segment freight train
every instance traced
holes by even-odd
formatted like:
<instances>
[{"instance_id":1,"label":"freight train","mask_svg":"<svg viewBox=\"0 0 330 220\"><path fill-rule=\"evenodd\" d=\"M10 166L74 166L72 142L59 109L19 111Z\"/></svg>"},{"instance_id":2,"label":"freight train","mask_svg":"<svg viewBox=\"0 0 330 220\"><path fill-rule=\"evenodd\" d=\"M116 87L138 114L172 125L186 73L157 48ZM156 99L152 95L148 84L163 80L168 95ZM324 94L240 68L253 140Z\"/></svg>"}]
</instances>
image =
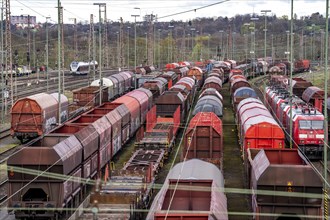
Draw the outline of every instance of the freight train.
<instances>
[{"instance_id":1,"label":"freight train","mask_svg":"<svg viewBox=\"0 0 330 220\"><path fill-rule=\"evenodd\" d=\"M69 207L77 207L96 178L100 177L107 164L129 139L135 134L138 129L146 121L148 112L154 103L155 104L153 117L157 116L154 127L150 127L150 122L146 132L162 134L161 141L166 134L170 137L175 137L177 131L180 124L185 118L180 115L186 115L192 103L192 98L195 94L195 82L199 82L188 77L183 77L176 83L184 86L184 91L166 91L153 102L153 95L149 89L139 88L120 97L111 102L107 102L71 120L32 142L30 146L22 148L19 152L9 158L7 162L9 170L9 208L15 210L16 218L28 218L32 216L36 218L59 218L70 215ZM107 100L115 97L113 91L119 95L124 93L126 89L126 81L129 77L118 76L109 79L117 79L118 87L107 86L104 94L109 94ZM160 100L169 93L177 96L181 101L178 105L174 104L174 112L165 107L165 103ZM158 154L158 158L165 158L170 151L170 147L167 142L166 147L150 154ZM89 102L94 102L97 97L87 95L90 93L84 93ZM19 167L31 171L31 175L25 175ZM147 154L148 146L144 143L142 155ZM161 82L167 82L177 78L172 75ZM29 157L25 155L36 155L37 159ZM142 153L135 153L136 158ZM142 139L138 145L143 144ZM41 174L50 175L46 177ZM148 139L148 134L144 136Z\"/></svg>"},{"instance_id":2,"label":"freight train","mask_svg":"<svg viewBox=\"0 0 330 220\"><path fill-rule=\"evenodd\" d=\"M180 125L184 122L189 110L196 91L196 86L195 81L189 77L181 76L177 76L180 78L175 85L172 85L169 89L162 93L163 89L173 82L172 79L178 79L171 74L171 77L167 77L167 83L163 85L162 75L154 79L145 82L141 87L151 89L157 96L154 100L154 105L146 116L146 128L142 138L137 138L135 145L136 150L122 169L118 170L112 171L105 186L100 186L100 190L93 192L91 196L91 201L99 201L96 203L92 203L91 207L96 207L101 205L104 209L111 208L113 213L105 213L101 209L97 216L106 216L106 218L115 218L119 216L128 219L144 219L141 213L132 211L135 209L144 209L150 206L150 199L153 192L153 187L155 180L155 176L163 164L163 162L170 154L175 143L176 138ZM92 219L91 213L86 212L83 216L84 219ZM121 185L119 190L116 184L120 184L122 180L126 185ZM127 211L122 212L123 206Z\"/></svg>"},{"instance_id":3,"label":"freight train","mask_svg":"<svg viewBox=\"0 0 330 220\"><path fill-rule=\"evenodd\" d=\"M49 131L58 126L58 93L49 94L45 93L41 93L23 98L16 101L11 109L11 133L12 137L16 137L23 142L48 133ZM61 123L65 122L68 118L70 113L71 113L78 108L89 109L87 108L100 105L99 98L99 80L96 80L91 83L91 86L77 89L72 91L73 93L73 99L74 105L69 107L67 96L61 95ZM118 97L131 90L132 88L133 72L121 72L103 79L102 98L103 102L111 100Z\"/></svg>"},{"instance_id":4,"label":"freight train","mask_svg":"<svg viewBox=\"0 0 330 220\"><path fill-rule=\"evenodd\" d=\"M15 210L16 218L28 218L32 216L36 218L59 218L71 214L66 211L72 207L77 207L95 179L101 175L100 173L111 159L134 134L141 124L145 123L145 116L150 104L149 102L152 95L150 91L140 88L129 93L111 102L105 103L71 120L35 141L28 146L23 148L8 159L7 164L10 170L8 174L9 180L9 207ZM28 175L20 169L28 170L33 173Z\"/></svg>"},{"instance_id":5,"label":"freight train","mask_svg":"<svg viewBox=\"0 0 330 220\"><path fill-rule=\"evenodd\" d=\"M281 126L275 120L263 103L256 97L256 93L249 86L243 85L232 92L232 101L236 114L237 127L243 154L245 167L249 186L252 190L251 201L253 212L253 218L259 220L282 219L292 218L297 219L303 219L307 216L313 215L320 218L322 214L321 210L323 203L321 196L322 194L322 182L320 178L306 159L297 149L284 149L284 144L285 136ZM292 192L311 193L309 198L298 197L291 195ZM260 190L265 190L265 194L255 193ZM246 92L238 93L240 89ZM280 79L284 78L281 75Z\"/></svg>"},{"instance_id":6,"label":"freight train","mask_svg":"<svg viewBox=\"0 0 330 220\"><path fill-rule=\"evenodd\" d=\"M286 132L286 138L287 142L292 142L294 147L298 147L309 159L321 159L323 155L324 135L324 116L322 113L322 102L324 98L324 92L318 88L311 86L309 82L296 78L293 82L293 93L298 95L293 96L290 103L289 93L283 84L278 86L279 81L275 82L276 86L269 86L265 88L265 101L268 107ZM270 81L273 82L278 79L285 84L288 82L288 79L276 77ZM309 103L307 103L300 98L301 97ZM289 137L291 133L293 137ZM307 85L307 88L302 85Z\"/></svg>"},{"instance_id":7,"label":"freight train","mask_svg":"<svg viewBox=\"0 0 330 220\"><path fill-rule=\"evenodd\" d=\"M184 142L181 157L182 162L173 167L170 171L162 187L156 196L150 208L148 215L146 219L152 220L157 219L208 219L212 218L221 219L228 219L227 199L224 193L224 180L222 172L223 144L222 122L219 117L222 116L222 96L218 93L221 92L223 75L215 70L206 77L204 84L198 84L201 88L201 93L192 112L193 117L190 121L184 135Z\"/></svg>"}]
</instances>

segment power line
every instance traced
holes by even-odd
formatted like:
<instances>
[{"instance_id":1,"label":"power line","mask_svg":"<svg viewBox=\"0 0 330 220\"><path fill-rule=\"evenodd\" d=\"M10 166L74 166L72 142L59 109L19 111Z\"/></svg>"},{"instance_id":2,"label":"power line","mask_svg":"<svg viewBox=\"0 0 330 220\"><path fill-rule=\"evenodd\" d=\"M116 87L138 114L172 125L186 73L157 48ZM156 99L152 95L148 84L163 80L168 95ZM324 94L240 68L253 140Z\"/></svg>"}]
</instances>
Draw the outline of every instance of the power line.
<instances>
[{"instance_id":1,"label":"power line","mask_svg":"<svg viewBox=\"0 0 330 220\"><path fill-rule=\"evenodd\" d=\"M198 10L213 6L215 5L224 3L229 1L231 0L223 0L225 1L218 2L204 6L194 9L187 10L185 11L172 14L164 16L158 17L158 19L160 19L170 17L177 15L184 14L190 12L196 12Z\"/></svg>"}]
</instances>

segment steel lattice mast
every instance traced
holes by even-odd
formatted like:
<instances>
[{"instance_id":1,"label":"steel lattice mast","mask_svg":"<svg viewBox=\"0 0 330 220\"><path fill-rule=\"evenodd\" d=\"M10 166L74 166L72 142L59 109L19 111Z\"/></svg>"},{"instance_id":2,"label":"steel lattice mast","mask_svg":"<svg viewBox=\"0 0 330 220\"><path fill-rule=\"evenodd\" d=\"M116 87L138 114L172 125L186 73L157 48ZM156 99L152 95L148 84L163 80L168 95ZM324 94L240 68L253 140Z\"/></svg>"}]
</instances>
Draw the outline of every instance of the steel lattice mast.
<instances>
[{"instance_id":1,"label":"steel lattice mast","mask_svg":"<svg viewBox=\"0 0 330 220\"><path fill-rule=\"evenodd\" d=\"M10 6L10 0L6 0L5 5L6 30L5 39L5 49L6 55L5 53L6 59L6 80L8 80L8 71L10 71L10 92L11 106L12 106L14 102L13 89L13 81L12 62L12 58L11 39L11 17Z\"/></svg>"}]
</instances>

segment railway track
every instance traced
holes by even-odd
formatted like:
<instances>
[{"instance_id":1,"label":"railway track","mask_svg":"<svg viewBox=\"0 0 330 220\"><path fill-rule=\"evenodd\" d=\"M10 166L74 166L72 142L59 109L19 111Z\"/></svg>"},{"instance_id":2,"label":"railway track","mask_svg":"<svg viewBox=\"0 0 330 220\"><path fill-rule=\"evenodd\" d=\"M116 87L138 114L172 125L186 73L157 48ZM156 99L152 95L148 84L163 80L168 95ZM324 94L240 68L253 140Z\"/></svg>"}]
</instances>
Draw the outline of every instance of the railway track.
<instances>
[{"instance_id":1,"label":"railway track","mask_svg":"<svg viewBox=\"0 0 330 220\"><path fill-rule=\"evenodd\" d=\"M20 98L46 91L47 83L45 79L43 78L39 78L41 79L38 83L31 78L26 78L23 80L18 80L20 81L18 85L14 85L15 90L18 91L15 95L15 100L19 99ZM64 79L64 84L65 90L72 90L86 86L87 86L94 80L92 76L86 75L78 76L66 75ZM57 76L51 76L49 79L49 93L53 93L58 91L58 80ZM111 75L114 74L114 71L103 72L103 77L106 77ZM7 103L11 104L11 100L8 100ZM1 99L0 100L0 105L2 105ZM8 88L10 88L10 84L9 83ZM0 96L1 97L1 93Z\"/></svg>"},{"instance_id":2,"label":"railway track","mask_svg":"<svg viewBox=\"0 0 330 220\"><path fill-rule=\"evenodd\" d=\"M10 128L6 128L8 129L1 130L0 133L0 140L2 140L10 136Z\"/></svg>"},{"instance_id":3,"label":"railway track","mask_svg":"<svg viewBox=\"0 0 330 220\"><path fill-rule=\"evenodd\" d=\"M324 174L324 163L321 159L320 161L311 162L311 163L313 166L319 173L323 178ZM327 168L327 182L330 182L330 161L328 161Z\"/></svg>"},{"instance_id":4,"label":"railway track","mask_svg":"<svg viewBox=\"0 0 330 220\"><path fill-rule=\"evenodd\" d=\"M241 148L237 136L237 126L235 122L234 112L231 104L231 100L229 90L229 82L223 85L221 92L223 99L223 116L222 120L223 124L223 137L224 135L223 144L224 153L223 158L223 168L225 183L225 188L238 189L245 189L247 185L245 177L244 166L242 158ZM227 198L227 202L228 212L234 214L228 215L233 219L243 219L244 214L250 213L251 211L249 202L249 198L246 194L242 193L231 192L226 194ZM250 219L247 215L245 219Z\"/></svg>"}]
</instances>

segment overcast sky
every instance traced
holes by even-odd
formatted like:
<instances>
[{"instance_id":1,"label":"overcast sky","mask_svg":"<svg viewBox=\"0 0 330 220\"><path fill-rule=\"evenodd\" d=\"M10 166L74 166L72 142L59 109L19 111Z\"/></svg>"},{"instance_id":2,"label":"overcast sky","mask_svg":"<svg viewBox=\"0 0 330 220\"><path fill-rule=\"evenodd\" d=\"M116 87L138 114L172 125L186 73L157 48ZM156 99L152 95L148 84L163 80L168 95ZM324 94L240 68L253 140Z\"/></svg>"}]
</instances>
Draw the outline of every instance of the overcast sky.
<instances>
[{"instance_id":1,"label":"overcast sky","mask_svg":"<svg viewBox=\"0 0 330 220\"><path fill-rule=\"evenodd\" d=\"M287 15L290 17L290 7L291 0L224 0L220 1L216 0L194 0L186 1L178 0L174 1L170 0L160 0L156 1L152 0L132 0L128 1L122 0L62 0L61 2L64 9L64 23L74 23L69 18L75 18L79 21L89 21L90 13L95 16L94 21L97 22L99 18L99 9L97 5L93 5L93 3L107 3L107 19L115 21L122 17L124 21L134 22L134 18L130 15L137 14L142 16L153 13L159 17L159 21L179 20L186 21L199 17L214 17L223 16L232 17L238 14L250 14L255 13L260 15L262 10L271 10L270 14L275 14L278 16ZM38 22L44 22L47 16L51 17L52 22L57 22L57 0L11 0L11 15L31 15L36 16ZM326 0L294 0L294 11L299 17L317 12L325 15ZM178 15L166 16L178 13ZM137 21L142 20L141 16ZM134 9L136 7L141 9ZM191 10L190 12L184 12Z\"/></svg>"}]
</instances>

